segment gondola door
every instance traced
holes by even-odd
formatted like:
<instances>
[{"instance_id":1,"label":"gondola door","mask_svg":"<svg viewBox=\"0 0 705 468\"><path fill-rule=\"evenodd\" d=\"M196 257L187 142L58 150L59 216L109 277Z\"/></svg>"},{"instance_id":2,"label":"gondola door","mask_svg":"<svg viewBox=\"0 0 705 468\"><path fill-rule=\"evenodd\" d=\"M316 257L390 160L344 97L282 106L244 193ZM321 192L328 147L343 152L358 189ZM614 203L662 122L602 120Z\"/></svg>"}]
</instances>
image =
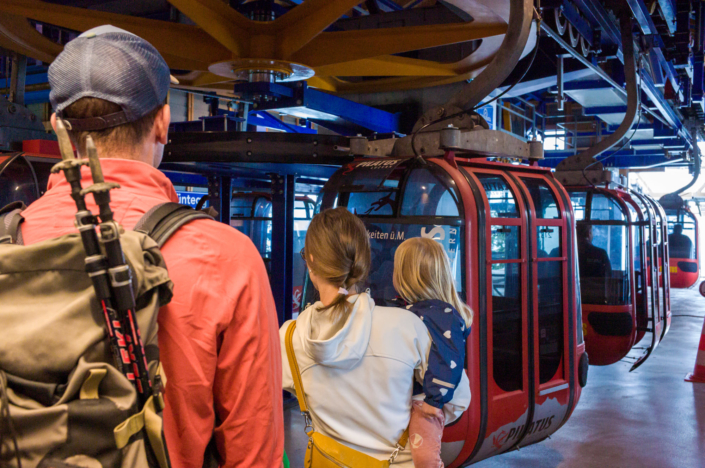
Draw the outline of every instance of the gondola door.
<instances>
[{"instance_id":1,"label":"gondola door","mask_svg":"<svg viewBox=\"0 0 705 468\"><path fill-rule=\"evenodd\" d=\"M571 377L575 362L574 347L569 339L572 335L569 301L568 257L571 244L567 236L573 234L566 228L569 224L564 215L566 208L543 175L533 174L512 174L511 178L519 189L525 205L529 236L527 240L529 267L529 277L527 282L531 287L529 316L532 321L531 332L532 346L530 376L533 406L529 413L529 420L518 436L520 447L542 440L565 421L570 409L572 388L576 385Z\"/></svg>"},{"instance_id":2,"label":"gondola door","mask_svg":"<svg viewBox=\"0 0 705 468\"><path fill-rule=\"evenodd\" d=\"M637 331L635 341L637 345L643 338L648 328L649 316L650 315L646 289L647 267L645 260L647 258L645 238L645 230L649 229L647 220L648 214L644 213L641 207L631 195L623 197L630 212L630 227L631 253L633 273L633 285L634 297L633 301L634 307Z\"/></svg>"},{"instance_id":3,"label":"gondola door","mask_svg":"<svg viewBox=\"0 0 705 468\"><path fill-rule=\"evenodd\" d=\"M657 221L657 228L659 232L661 241L659 245L659 272L661 276L659 283L660 292L661 316L662 323L660 341L664 338L670 327L671 320L670 299L670 276L669 272L670 254L670 248L668 240L668 220L665 212L662 206L651 196L645 194L645 197L650 203L654 211ZM696 240L697 238L697 222L696 224Z\"/></svg>"},{"instance_id":4,"label":"gondola door","mask_svg":"<svg viewBox=\"0 0 705 468\"><path fill-rule=\"evenodd\" d=\"M630 372L643 364L660 342L665 321L665 317L662 302L663 292L660 288L660 275L659 268L663 259L663 253L658 252L661 248L662 236L657 223L657 214L654 209L654 205L642 194L635 192L630 192L643 212L645 221L644 238L646 246L646 257L644 263L646 268L645 281L646 288L645 290L649 315L648 322L649 326L644 331L652 333L651 342L645 349L644 354L632 365Z\"/></svg>"},{"instance_id":5,"label":"gondola door","mask_svg":"<svg viewBox=\"0 0 705 468\"><path fill-rule=\"evenodd\" d=\"M517 445L530 417L530 408L533 404L529 368L534 343L528 339L534 324L528 319L529 306L528 275L528 256L526 208L516 186L507 176L506 171L466 166L463 170L477 200L485 214L485 225L478 224L478 234L486 238L486 263L479 268L486 268L485 283L479 287L486 295L487 345L488 355L487 364L488 380L487 391L488 421L484 433L480 435L481 445L472 458L473 462L509 450Z\"/></svg>"}]
</instances>

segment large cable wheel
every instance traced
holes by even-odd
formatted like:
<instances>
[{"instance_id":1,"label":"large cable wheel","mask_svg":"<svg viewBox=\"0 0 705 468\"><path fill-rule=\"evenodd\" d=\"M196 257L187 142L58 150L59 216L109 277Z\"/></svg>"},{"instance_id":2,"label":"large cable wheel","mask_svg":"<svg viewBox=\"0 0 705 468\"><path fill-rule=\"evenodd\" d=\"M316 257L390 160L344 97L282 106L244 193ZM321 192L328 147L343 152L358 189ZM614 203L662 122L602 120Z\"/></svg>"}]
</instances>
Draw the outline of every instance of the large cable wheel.
<instances>
[{"instance_id":1,"label":"large cable wheel","mask_svg":"<svg viewBox=\"0 0 705 468\"><path fill-rule=\"evenodd\" d=\"M406 0L387 0L399 6L399 11L360 16L353 15L353 11L368 8L359 0L308 0L291 2L298 4L264 21L252 18L247 9L253 2L225 2L221 0L167 0L170 4L191 20L190 24L125 15L84 8L65 6L53 1L29 0L0 0L0 46L49 63L63 48L37 31L28 20L52 25L80 32L104 24L111 24L137 34L152 43L160 52L180 82L180 88L220 92L224 95L234 95L234 83L238 81L278 81L307 80L310 86L340 94L394 91L442 85L474 79L492 62L506 34L510 5L517 0L451 0L428 5L424 2L402 11ZM440 19L434 25L424 21L430 8ZM360 28L361 20L367 21L371 27ZM403 22L405 26L391 27L387 25Z\"/></svg>"},{"instance_id":2,"label":"large cable wheel","mask_svg":"<svg viewBox=\"0 0 705 468\"><path fill-rule=\"evenodd\" d=\"M581 51L583 56L587 58L590 53L591 52L590 47L587 41L584 37L581 36L580 41L580 45Z\"/></svg>"},{"instance_id":3,"label":"large cable wheel","mask_svg":"<svg viewBox=\"0 0 705 468\"><path fill-rule=\"evenodd\" d=\"M556 8L554 11L554 16L556 29L558 33L562 36L564 35L568 26L567 19L563 15L560 9Z\"/></svg>"},{"instance_id":4,"label":"large cable wheel","mask_svg":"<svg viewBox=\"0 0 705 468\"><path fill-rule=\"evenodd\" d=\"M569 24L568 27L570 43L573 48L577 48L581 38L581 36L578 31L574 28L572 24Z\"/></svg>"}]
</instances>

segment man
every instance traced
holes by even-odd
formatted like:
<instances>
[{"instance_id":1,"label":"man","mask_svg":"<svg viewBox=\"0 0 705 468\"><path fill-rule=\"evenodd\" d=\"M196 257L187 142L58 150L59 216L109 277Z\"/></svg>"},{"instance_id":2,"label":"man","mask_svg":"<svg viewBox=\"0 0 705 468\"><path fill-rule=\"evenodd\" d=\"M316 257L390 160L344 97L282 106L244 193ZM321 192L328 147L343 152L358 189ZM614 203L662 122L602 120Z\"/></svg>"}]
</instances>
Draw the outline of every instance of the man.
<instances>
[{"instance_id":1,"label":"man","mask_svg":"<svg viewBox=\"0 0 705 468\"><path fill-rule=\"evenodd\" d=\"M248 238L228 225L209 220L196 220L184 226L161 248L175 289L171 303L160 310L158 339L167 382L165 392L164 431L173 467L202 467L206 448L213 435L221 467L281 467L283 449L282 376L277 317L265 267L259 254ZM50 119L55 127L57 115L64 119L80 156L85 154L85 138L90 133L97 147L106 181L119 183L122 187L111 192L115 220L127 229L132 229L140 218L156 204L179 201L173 186L166 176L155 168L160 164L170 121L170 108L165 104L170 82L169 70L163 58L147 41L110 25L90 30L69 43L49 68L50 99L56 113ZM25 211L22 233L26 245L76 231L72 223L76 209L63 174L51 175L46 194ZM90 182L90 171L83 169L84 187ZM98 213L91 196L87 197L90 211Z\"/></svg>"},{"instance_id":2,"label":"man","mask_svg":"<svg viewBox=\"0 0 705 468\"><path fill-rule=\"evenodd\" d=\"M683 234L683 224L674 224L673 233L668 236L669 249L671 258L679 258L688 259L692 258L692 251L693 245L691 239L687 236Z\"/></svg>"},{"instance_id":3,"label":"man","mask_svg":"<svg viewBox=\"0 0 705 468\"><path fill-rule=\"evenodd\" d=\"M577 225L577 241L579 261L579 270L581 281L581 293L583 297L583 302L588 303L605 303L607 299L607 279L611 278L612 274L612 270L610 260L607 253L604 249L597 247L592 244L593 236L592 225L582 223Z\"/></svg>"}]
</instances>

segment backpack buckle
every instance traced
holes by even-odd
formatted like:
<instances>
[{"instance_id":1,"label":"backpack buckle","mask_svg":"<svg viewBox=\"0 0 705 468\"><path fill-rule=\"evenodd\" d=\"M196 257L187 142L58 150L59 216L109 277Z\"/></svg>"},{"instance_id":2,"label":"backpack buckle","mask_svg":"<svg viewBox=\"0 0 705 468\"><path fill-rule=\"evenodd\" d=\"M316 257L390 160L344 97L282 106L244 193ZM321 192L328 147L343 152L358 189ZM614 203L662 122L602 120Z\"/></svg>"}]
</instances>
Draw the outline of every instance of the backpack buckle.
<instances>
[{"instance_id":1,"label":"backpack buckle","mask_svg":"<svg viewBox=\"0 0 705 468\"><path fill-rule=\"evenodd\" d=\"M13 239L11 235L0 236L0 244L14 244Z\"/></svg>"}]
</instances>

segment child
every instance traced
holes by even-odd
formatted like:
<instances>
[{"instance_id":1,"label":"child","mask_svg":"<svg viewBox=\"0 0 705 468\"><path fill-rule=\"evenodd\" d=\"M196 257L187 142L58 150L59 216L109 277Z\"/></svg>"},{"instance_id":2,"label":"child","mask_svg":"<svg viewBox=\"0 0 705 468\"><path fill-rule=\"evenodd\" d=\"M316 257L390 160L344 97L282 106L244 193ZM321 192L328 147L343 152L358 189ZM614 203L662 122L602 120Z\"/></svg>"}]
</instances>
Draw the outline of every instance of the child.
<instances>
[{"instance_id":1,"label":"child","mask_svg":"<svg viewBox=\"0 0 705 468\"><path fill-rule=\"evenodd\" d=\"M442 407L452 399L455 389L461 380L464 368L466 342L473 316L469 307L461 301L456 291L448 257L439 243L427 238L412 238L403 242L395 252L393 282L396 291L410 305L406 307L420 317L428 329L432 343L423 384L424 401L413 401L409 430L412 456L415 468L444 468L440 457L441 440L445 419Z\"/></svg>"}]
</instances>

